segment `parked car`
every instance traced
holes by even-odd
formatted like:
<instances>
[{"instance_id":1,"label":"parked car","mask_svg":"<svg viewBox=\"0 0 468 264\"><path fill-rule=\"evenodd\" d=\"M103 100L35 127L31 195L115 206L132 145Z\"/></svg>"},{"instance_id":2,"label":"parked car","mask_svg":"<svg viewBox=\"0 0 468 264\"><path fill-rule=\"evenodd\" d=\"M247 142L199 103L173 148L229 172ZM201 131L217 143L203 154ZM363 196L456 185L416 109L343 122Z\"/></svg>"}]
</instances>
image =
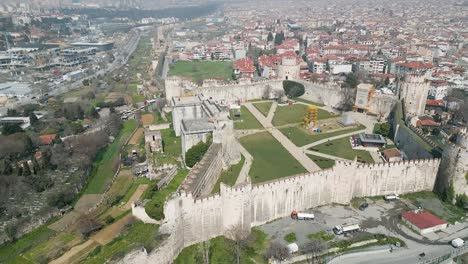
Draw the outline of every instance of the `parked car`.
<instances>
[{"instance_id":1,"label":"parked car","mask_svg":"<svg viewBox=\"0 0 468 264\"><path fill-rule=\"evenodd\" d=\"M368 203L364 203L359 206L359 210L364 211L366 209L368 209L366 208L370 205Z\"/></svg>"}]
</instances>

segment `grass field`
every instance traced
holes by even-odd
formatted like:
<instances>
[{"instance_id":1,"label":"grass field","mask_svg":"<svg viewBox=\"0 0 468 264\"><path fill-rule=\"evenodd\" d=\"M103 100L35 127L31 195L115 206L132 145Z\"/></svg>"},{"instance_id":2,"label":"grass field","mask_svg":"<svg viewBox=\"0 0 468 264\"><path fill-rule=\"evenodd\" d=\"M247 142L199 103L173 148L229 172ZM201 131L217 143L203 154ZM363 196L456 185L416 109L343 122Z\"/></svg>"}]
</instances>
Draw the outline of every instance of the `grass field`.
<instances>
[{"instance_id":1,"label":"grass field","mask_svg":"<svg viewBox=\"0 0 468 264\"><path fill-rule=\"evenodd\" d=\"M233 165L225 171L222 172L220 177L219 178L212 191L212 193L218 193L220 190L220 183L222 182L228 185L233 186L235 183L244 164L245 159L242 155L241 157L241 161L237 164Z\"/></svg>"},{"instance_id":2,"label":"grass field","mask_svg":"<svg viewBox=\"0 0 468 264\"><path fill-rule=\"evenodd\" d=\"M123 123L123 127L120 132L118 137L105 149L97 160L98 160L93 169L91 178L83 194L99 194L104 192L108 185L111 181L114 174L117 168L118 161L119 157L119 152L121 148L124 144L127 139L131 136L136 127L136 120L130 120Z\"/></svg>"},{"instance_id":3,"label":"grass field","mask_svg":"<svg viewBox=\"0 0 468 264\"><path fill-rule=\"evenodd\" d=\"M44 225L29 233L13 243L7 244L0 247L0 263L15 263L19 264L26 263L34 263L34 261L30 261L21 256L20 255L32 248L45 242L51 237L57 233L50 229L45 225Z\"/></svg>"},{"instance_id":4,"label":"grass field","mask_svg":"<svg viewBox=\"0 0 468 264\"><path fill-rule=\"evenodd\" d=\"M24 257L31 261L36 262L40 261L42 259L47 259L49 255L52 257L57 254L60 254L61 250L69 248L68 244L78 237L74 235L69 233L59 233L58 235L53 237L46 242L42 243L28 251L24 253Z\"/></svg>"},{"instance_id":5,"label":"grass field","mask_svg":"<svg viewBox=\"0 0 468 264\"><path fill-rule=\"evenodd\" d=\"M335 162L334 160L325 158L322 157L309 154L306 155L317 164L321 169L325 169L330 168L334 166Z\"/></svg>"},{"instance_id":6,"label":"grass field","mask_svg":"<svg viewBox=\"0 0 468 264\"><path fill-rule=\"evenodd\" d=\"M175 136L175 133L173 129L163 129L165 130L161 130L161 134L163 142L164 153L171 156L175 158L179 157L181 154L181 138Z\"/></svg>"},{"instance_id":7,"label":"grass field","mask_svg":"<svg viewBox=\"0 0 468 264\"><path fill-rule=\"evenodd\" d=\"M127 202L132 196L133 195L140 184L149 184L150 182L150 180L146 178L138 178L133 181L132 181L128 190L123 198L122 198L121 202Z\"/></svg>"},{"instance_id":8,"label":"grass field","mask_svg":"<svg viewBox=\"0 0 468 264\"><path fill-rule=\"evenodd\" d=\"M241 114L240 118L233 117L236 110L231 110L231 117L234 121L234 128L237 129L259 129L263 128L261 124L259 122L250 112L245 106L241 106Z\"/></svg>"},{"instance_id":9,"label":"grass field","mask_svg":"<svg viewBox=\"0 0 468 264\"><path fill-rule=\"evenodd\" d=\"M262 132L240 138L240 142L254 158L249 174L251 177L253 183L258 183L306 172L306 171L298 161L294 159L284 147L268 132Z\"/></svg>"},{"instance_id":10,"label":"grass field","mask_svg":"<svg viewBox=\"0 0 468 264\"><path fill-rule=\"evenodd\" d=\"M266 118L267 116L269 111L273 103L271 102L264 102L260 103L255 103L253 104Z\"/></svg>"},{"instance_id":11,"label":"grass field","mask_svg":"<svg viewBox=\"0 0 468 264\"><path fill-rule=\"evenodd\" d=\"M212 61L198 62L178 61L177 63L170 65L169 74L171 76L180 76L189 78L195 82L199 82L205 79L214 78L220 78L226 80L231 79L233 71L232 62L226 62L218 61L210 62Z\"/></svg>"},{"instance_id":12,"label":"grass field","mask_svg":"<svg viewBox=\"0 0 468 264\"><path fill-rule=\"evenodd\" d=\"M365 126L361 125L337 131L326 133L311 133L299 125L297 126L285 127L278 129L286 136L297 146L302 146L313 143L320 140L340 135L365 129Z\"/></svg>"},{"instance_id":13,"label":"grass field","mask_svg":"<svg viewBox=\"0 0 468 264\"><path fill-rule=\"evenodd\" d=\"M310 149L310 150L339 157L350 160L353 160L357 156L359 162L370 163L375 163L369 152L364 150L356 150L352 149L349 141L349 137L342 138L323 143Z\"/></svg>"},{"instance_id":14,"label":"grass field","mask_svg":"<svg viewBox=\"0 0 468 264\"><path fill-rule=\"evenodd\" d=\"M126 233L118 237L108 244L104 246L99 246L89 254L88 258L81 263L94 264L100 264L112 259L117 259L123 256L134 248L142 245L149 249L154 248L158 243L160 238L157 235L159 227L158 225L150 224L145 224L141 222L137 222L129 226Z\"/></svg>"},{"instance_id":15,"label":"grass field","mask_svg":"<svg viewBox=\"0 0 468 264\"><path fill-rule=\"evenodd\" d=\"M288 124L301 123L303 118L307 115L307 105L299 104L295 104L290 106L278 106L277 108L272 122L274 126L280 126ZM322 109L318 109L318 120L334 117L336 116Z\"/></svg>"},{"instance_id":16,"label":"grass field","mask_svg":"<svg viewBox=\"0 0 468 264\"><path fill-rule=\"evenodd\" d=\"M259 230L254 228L251 233L251 235L246 244L242 247L241 252L240 263L246 264L263 263L267 263L263 258L266 246L266 234ZM236 263L236 256L234 248L235 242L224 237L220 236L210 240L209 247L210 254L209 259L210 263ZM203 263L201 244L196 244L191 246L184 248L175 260L173 264L194 264Z\"/></svg>"},{"instance_id":17,"label":"grass field","mask_svg":"<svg viewBox=\"0 0 468 264\"><path fill-rule=\"evenodd\" d=\"M295 97L297 98L291 98L296 101L301 102L308 104L310 104L318 106L324 106L324 104L322 103L312 101L301 98Z\"/></svg>"}]
</instances>

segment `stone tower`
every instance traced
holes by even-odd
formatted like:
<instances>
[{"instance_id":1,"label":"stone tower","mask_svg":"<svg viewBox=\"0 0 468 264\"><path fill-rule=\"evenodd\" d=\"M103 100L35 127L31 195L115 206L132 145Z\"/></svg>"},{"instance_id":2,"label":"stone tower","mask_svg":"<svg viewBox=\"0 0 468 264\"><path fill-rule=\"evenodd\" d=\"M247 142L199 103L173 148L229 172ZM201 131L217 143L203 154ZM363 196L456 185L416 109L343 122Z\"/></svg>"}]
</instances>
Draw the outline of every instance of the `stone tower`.
<instances>
[{"instance_id":1,"label":"stone tower","mask_svg":"<svg viewBox=\"0 0 468 264\"><path fill-rule=\"evenodd\" d=\"M283 56L281 60L281 65L278 66L278 72L279 78L283 79L284 80L292 80L299 79L300 68L300 64L298 63L297 58L296 56Z\"/></svg>"},{"instance_id":2,"label":"stone tower","mask_svg":"<svg viewBox=\"0 0 468 264\"><path fill-rule=\"evenodd\" d=\"M447 145L444 149L440 166L438 174L438 187L441 189L446 189L452 182L456 194L464 194L468 195L468 135L465 129L458 134L457 139L455 144L451 143Z\"/></svg>"},{"instance_id":3,"label":"stone tower","mask_svg":"<svg viewBox=\"0 0 468 264\"><path fill-rule=\"evenodd\" d=\"M400 97L404 102L404 106L405 112L407 116L419 116L424 114L425 107L428 94L430 86L430 83L426 79L427 74L419 73L406 73L404 79L400 87Z\"/></svg>"}]
</instances>

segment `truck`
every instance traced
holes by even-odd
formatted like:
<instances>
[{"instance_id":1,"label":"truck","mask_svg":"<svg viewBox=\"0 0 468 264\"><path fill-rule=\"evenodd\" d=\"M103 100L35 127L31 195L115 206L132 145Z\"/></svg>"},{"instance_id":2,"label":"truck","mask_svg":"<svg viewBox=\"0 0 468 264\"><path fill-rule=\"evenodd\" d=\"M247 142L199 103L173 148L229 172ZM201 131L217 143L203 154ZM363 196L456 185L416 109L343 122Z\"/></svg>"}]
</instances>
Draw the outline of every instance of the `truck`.
<instances>
[{"instance_id":1,"label":"truck","mask_svg":"<svg viewBox=\"0 0 468 264\"><path fill-rule=\"evenodd\" d=\"M333 230L336 235L346 234L347 233L358 232L360 229L360 225L358 224L345 224L343 225L339 225L334 227Z\"/></svg>"},{"instance_id":2,"label":"truck","mask_svg":"<svg viewBox=\"0 0 468 264\"><path fill-rule=\"evenodd\" d=\"M451 241L451 245L456 248L462 247L465 243L465 241L464 240L460 238L457 238Z\"/></svg>"},{"instance_id":3,"label":"truck","mask_svg":"<svg viewBox=\"0 0 468 264\"><path fill-rule=\"evenodd\" d=\"M308 213L299 213L295 211L294 210L291 214L291 218L297 220L314 220L315 217L314 214Z\"/></svg>"},{"instance_id":4,"label":"truck","mask_svg":"<svg viewBox=\"0 0 468 264\"><path fill-rule=\"evenodd\" d=\"M397 194L387 194L389 195L385 195L384 198L387 201L399 200L399 195Z\"/></svg>"}]
</instances>

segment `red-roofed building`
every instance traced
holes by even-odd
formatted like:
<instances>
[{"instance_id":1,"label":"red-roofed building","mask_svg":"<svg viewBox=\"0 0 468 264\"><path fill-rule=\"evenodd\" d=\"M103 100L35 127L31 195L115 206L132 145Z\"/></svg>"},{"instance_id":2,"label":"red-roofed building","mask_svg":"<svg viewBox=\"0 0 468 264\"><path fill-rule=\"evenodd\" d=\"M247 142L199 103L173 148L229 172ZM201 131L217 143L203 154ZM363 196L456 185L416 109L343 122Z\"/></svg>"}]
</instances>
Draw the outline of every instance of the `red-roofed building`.
<instances>
[{"instance_id":1,"label":"red-roofed building","mask_svg":"<svg viewBox=\"0 0 468 264\"><path fill-rule=\"evenodd\" d=\"M238 60L233 63L234 74L235 74L237 78L253 78L255 72L255 68L253 60L247 57L242 59Z\"/></svg>"},{"instance_id":2,"label":"red-roofed building","mask_svg":"<svg viewBox=\"0 0 468 264\"><path fill-rule=\"evenodd\" d=\"M54 140L57 138L57 134L45 134L47 135L43 135L39 136L39 138L41 145L52 145Z\"/></svg>"},{"instance_id":3,"label":"red-roofed building","mask_svg":"<svg viewBox=\"0 0 468 264\"><path fill-rule=\"evenodd\" d=\"M403 222L410 226L414 230L421 234L425 234L438 231L447 228L447 222L439 218L428 212L421 211L420 209L416 211L411 211L402 213L402 218Z\"/></svg>"}]
</instances>

